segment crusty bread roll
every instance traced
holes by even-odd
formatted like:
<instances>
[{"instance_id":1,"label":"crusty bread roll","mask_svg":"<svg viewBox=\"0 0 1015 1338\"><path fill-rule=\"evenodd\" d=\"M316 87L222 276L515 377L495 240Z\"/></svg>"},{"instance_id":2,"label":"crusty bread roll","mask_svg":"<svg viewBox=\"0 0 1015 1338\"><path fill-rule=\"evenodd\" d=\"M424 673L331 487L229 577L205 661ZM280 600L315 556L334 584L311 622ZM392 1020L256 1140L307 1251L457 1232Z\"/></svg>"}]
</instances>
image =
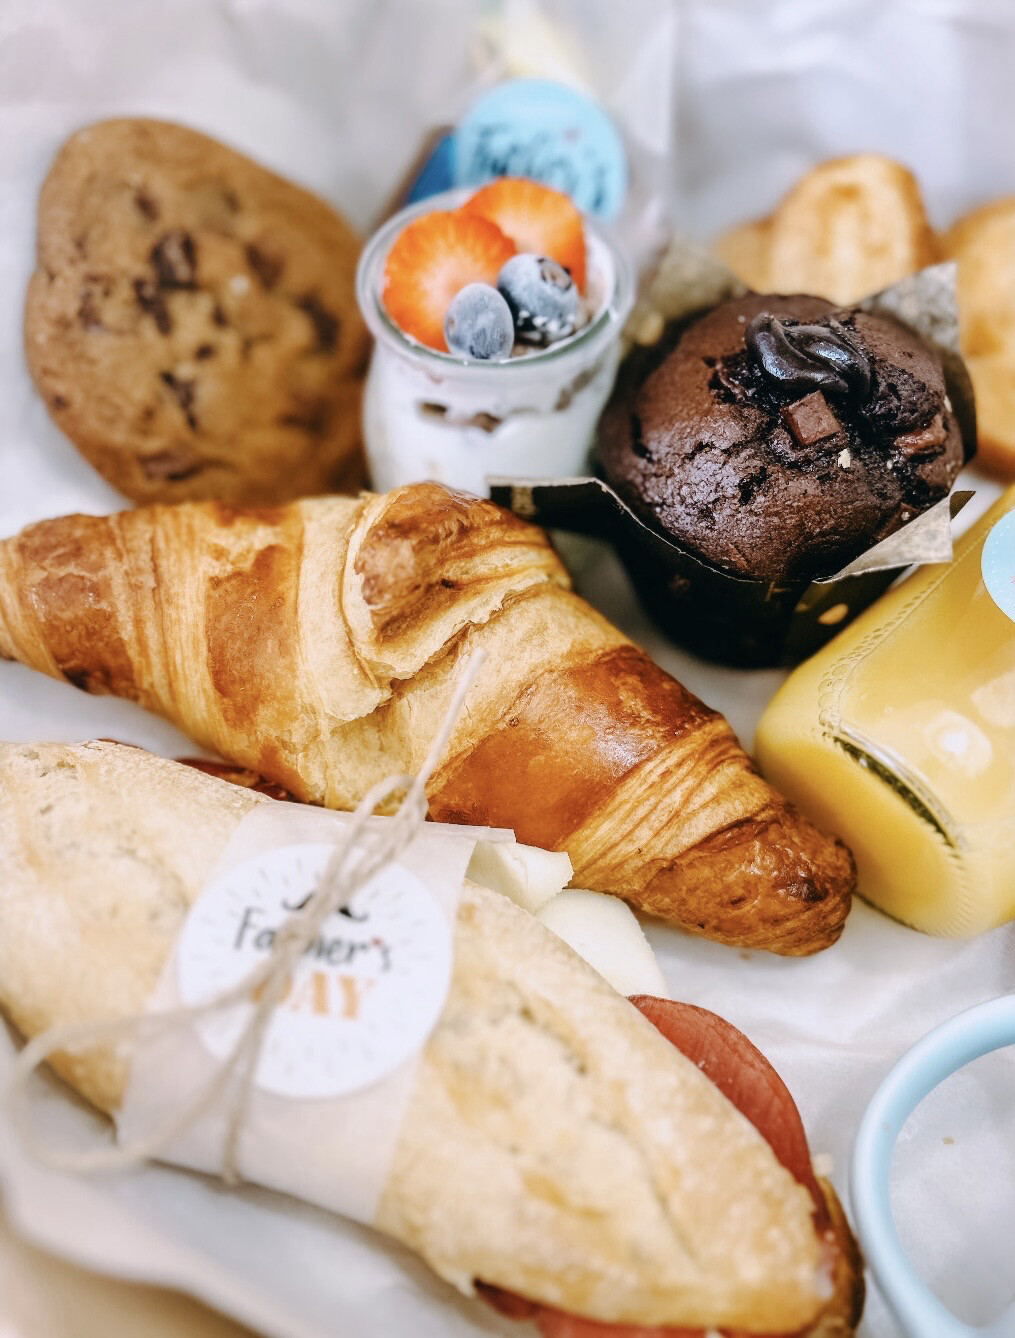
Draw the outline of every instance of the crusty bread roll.
<instances>
[{"instance_id":1,"label":"crusty bread roll","mask_svg":"<svg viewBox=\"0 0 1015 1338\"><path fill-rule=\"evenodd\" d=\"M723 717L696 699L576 595L544 532L492 504L429 483L378 496L315 499L268 510L234 510L211 502L141 509L107 517L74 516L38 524L0 545L0 653L91 691L124 696L166 716L207 747L306 800L348 810L385 775L417 773L472 652L485 650L486 660L428 788L431 815L438 820L513 828L522 843L569 853L577 886L622 895L642 909L719 940L796 955L825 948L841 934L855 879L846 848L803 821L757 774Z\"/></svg>"},{"instance_id":2,"label":"crusty bread roll","mask_svg":"<svg viewBox=\"0 0 1015 1338\"><path fill-rule=\"evenodd\" d=\"M920 189L911 172L897 162L878 154L860 154L825 161L803 175L784 197L769 218L733 228L717 241L716 251L743 281L759 291L819 296L844 305L882 289L938 259L937 241L928 221Z\"/></svg>"},{"instance_id":3,"label":"crusty bread roll","mask_svg":"<svg viewBox=\"0 0 1015 1338\"><path fill-rule=\"evenodd\" d=\"M1015 477L1015 195L982 207L960 218L941 240L944 254L958 263L958 287L963 352L974 384L977 405L978 461L1006 477Z\"/></svg>"},{"instance_id":4,"label":"crusty bread roll","mask_svg":"<svg viewBox=\"0 0 1015 1338\"><path fill-rule=\"evenodd\" d=\"M704 1075L561 941L505 898L467 884L456 921L454 981L441 1020L427 1041L375 1225L417 1251L440 1275L467 1292L477 1279L555 1307L605 1321L742 1328L761 1333L795 1333L815 1320L830 1292L809 1194L777 1160L769 1144ZM107 743L82 745L0 745L0 1005L26 1036L62 1022L132 1014L145 1008L187 911L242 815L270 799L144 752ZM122 1098L126 1066L119 1055L99 1047L53 1064L91 1102L113 1112Z\"/></svg>"}]
</instances>

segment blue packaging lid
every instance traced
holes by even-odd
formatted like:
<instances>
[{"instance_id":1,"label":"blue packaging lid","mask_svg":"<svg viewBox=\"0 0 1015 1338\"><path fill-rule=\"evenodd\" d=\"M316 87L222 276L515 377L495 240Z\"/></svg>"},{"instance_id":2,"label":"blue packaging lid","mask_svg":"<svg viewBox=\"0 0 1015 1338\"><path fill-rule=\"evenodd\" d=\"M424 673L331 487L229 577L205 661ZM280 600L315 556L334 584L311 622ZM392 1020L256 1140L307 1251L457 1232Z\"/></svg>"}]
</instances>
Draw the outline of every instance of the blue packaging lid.
<instances>
[{"instance_id":1,"label":"blue packaging lid","mask_svg":"<svg viewBox=\"0 0 1015 1338\"><path fill-rule=\"evenodd\" d=\"M405 204L413 204L452 188L455 183L453 174L455 157L454 142L454 133L449 131L441 137L411 185L405 198Z\"/></svg>"},{"instance_id":2,"label":"blue packaging lid","mask_svg":"<svg viewBox=\"0 0 1015 1338\"><path fill-rule=\"evenodd\" d=\"M477 100L457 127L453 147L454 185L475 187L501 176L529 177L569 194L581 210L602 220L612 219L621 208L627 187L626 154L613 121L592 98L572 88L548 80L520 79L500 84Z\"/></svg>"},{"instance_id":3,"label":"blue packaging lid","mask_svg":"<svg viewBox=\"0 0 1015 1338\"><path fill-rule=\"evenodd\" d=\"M981 555L981 568L984 585L998 607L1015 622L1015 511L1011 511L1000 519L988 533Z\"/></svg>"}]
</instances>

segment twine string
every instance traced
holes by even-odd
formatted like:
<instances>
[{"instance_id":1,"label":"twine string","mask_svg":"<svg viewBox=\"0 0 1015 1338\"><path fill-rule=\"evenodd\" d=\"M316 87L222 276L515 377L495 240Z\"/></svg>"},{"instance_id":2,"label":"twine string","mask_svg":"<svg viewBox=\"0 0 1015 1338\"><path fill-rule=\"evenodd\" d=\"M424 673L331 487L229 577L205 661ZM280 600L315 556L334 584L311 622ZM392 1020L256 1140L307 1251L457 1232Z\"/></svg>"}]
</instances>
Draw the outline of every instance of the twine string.
<instances>
[{"instance_id":1,"label":"twine string","mask_svg":"<svg viewBox=\"0 0 1015 1338\"><path fill-rule=\"evenodd\" d=\"M391 775L373 785L353 812L334 846L315 887L301 908L289 914L278 929L269 955L233 986L201 1004L117 1018L55 1025L30 1040L16 1057L6 1093L13 1125L27 1151L40 1163L56 1170L82 1173L128 1169L158 1156L214 1107L233 1085L219 1172L228 1184L239 1183L239 1144L256 1081L257 1066L274 1009L285 993L299 960L327 921L384 867L400 855L424 827L427 812L426 785L443 754L466 697L481 668L485 653L477 650L468 661L420 770L414 775ZM28 1098L31 1075L55 1053L108 1044L120 1049L188 1028L196 1021L253 1000L255 1004L233 1047L205 1085L154 1128L128 1142L83 1150L59 1147L41 1136L30 1116ZM370 822L376 810L402 794L393 815L381 825Z\"/></svg>"}]
</instances>

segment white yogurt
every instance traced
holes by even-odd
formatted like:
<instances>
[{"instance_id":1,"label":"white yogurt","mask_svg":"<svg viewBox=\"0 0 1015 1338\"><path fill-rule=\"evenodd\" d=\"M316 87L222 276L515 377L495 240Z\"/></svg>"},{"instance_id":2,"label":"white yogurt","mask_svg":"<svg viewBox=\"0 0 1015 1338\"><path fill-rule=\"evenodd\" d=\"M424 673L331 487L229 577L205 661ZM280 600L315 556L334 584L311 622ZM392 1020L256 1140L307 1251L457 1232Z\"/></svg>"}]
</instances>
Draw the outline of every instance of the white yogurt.
<instances>
[{"instance_id":1,"label":"white yogurt","mask_svg":"<svg viewBox=\"0 0 1015 1338\"><path fill-rule=\"evenodd\" d=\"M369 242L360 261L356 284L360 306L376 340L365 392L364 434L373 486L382 491L413 482L431 479L482 495L487 493L487 476L561 477L585 473L595 426L612 386L619 357L619 336L633 299L630 271L622 255L597 227L585 219L588 260L587 299L593 314L580 332L558 344L501 362L474 362L430 349L402 333L387 316L380 299L384 265L390 246L407 223L424 212L459 206L470 192L455 191L429 199L395 216Z\"/></svg>"}]
</instances>

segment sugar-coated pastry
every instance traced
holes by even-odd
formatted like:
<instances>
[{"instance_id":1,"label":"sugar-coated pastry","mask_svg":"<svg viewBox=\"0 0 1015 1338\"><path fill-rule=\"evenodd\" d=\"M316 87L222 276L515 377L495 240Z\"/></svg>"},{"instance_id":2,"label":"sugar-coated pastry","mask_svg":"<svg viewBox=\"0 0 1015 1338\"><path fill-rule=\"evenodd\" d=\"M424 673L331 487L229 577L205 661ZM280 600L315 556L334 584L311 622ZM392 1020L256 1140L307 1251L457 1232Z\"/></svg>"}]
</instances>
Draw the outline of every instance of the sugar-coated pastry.
<instances>
[{"instance_id":1,"label":"sugar-coated pastry","mask_svg":"<svg viewBox=\"0 0 1015 1338\"><path fill-rule=\"evenodd\" d=\"M1015 195L975 209L958 219L942 237L942 247L946 256L958 262L958 287L964 353L970 356L982 356L1011 350L1015 341Z\"/></svg>"},{"instance_id":2,"label":"sugar-coated pastry","mask_svg":"<svg viewBox=\"0 0 1015 1338\"><path fill-rule=\"evenodd\" d=\"M1006 478L1015 477L1015 356L1008 352L966 357L976 397L978 434L977 460L987 469Z\"/></svg>"},{"instance_id":3,"label":"sugar-coated pastry","mask_svg":"<svg viewBox=\"0 0 1015 1338\"><path fill-rule=\"evenodd\" d=\"M750 288L758 292L769 292L774 286L769 281L768 257L770 245L771 223L770 219L760 219L741 224L729 229L718 238L714 246L716 254L730 270Z\"/></svg>"},{"instance_id":4,"label":"sugar-coated pastry","mask_svg":"<svg viewBox=\"0 0 1015 1338\"><path fill-rule=\"evenodd\" d=\"M829 160L813 168L797 181L766 220L737 226L718 240L717 252L749 286L779 293L810 293L840 304L851 303L882 289L940 258L917 180L904 166L882 155L866 153Z\"/></svg>"},{"instance_id":5,"label":"sugar-coated pastry","mask_svg":"<svg viewBox=\"0 0 1015 1338\"><path fill-rule=\"evenodd\" d=\"M982 464L1007 477L1015 477L1015 197L1008 197L975 210L959 219L942 239L944 254L958 263L958 287L963 352L974 384L977 404L978 458Z\"/></svg>"}]
</instances>

